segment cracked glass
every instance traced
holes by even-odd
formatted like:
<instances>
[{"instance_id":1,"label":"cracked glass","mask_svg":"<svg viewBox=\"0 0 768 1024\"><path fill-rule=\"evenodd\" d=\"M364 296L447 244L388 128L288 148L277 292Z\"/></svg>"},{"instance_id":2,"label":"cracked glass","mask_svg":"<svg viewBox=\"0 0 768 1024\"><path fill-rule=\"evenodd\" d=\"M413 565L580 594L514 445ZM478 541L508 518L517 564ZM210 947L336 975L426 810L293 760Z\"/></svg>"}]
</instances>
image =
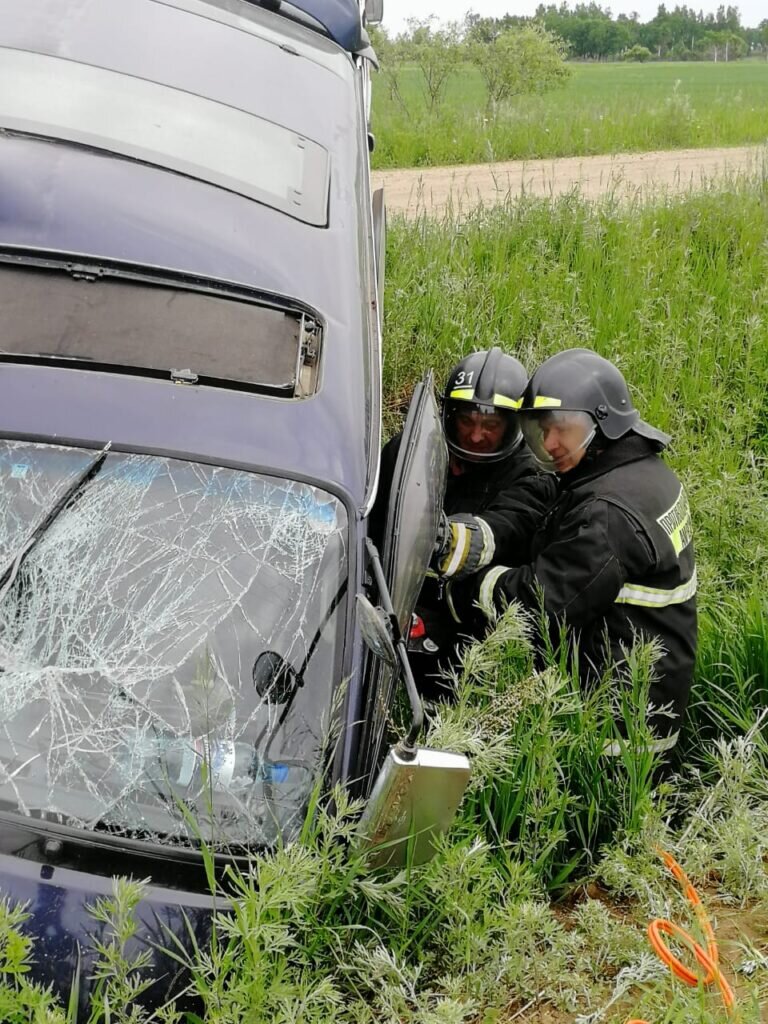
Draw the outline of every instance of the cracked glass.
<instances>
[{"instance_id":1,"label":"cracked glass","mask_svg":"<svg viewBox=\"0 0 768 1024\"><path fill-rule=\"evenodd\" d=\"M161 842L190 844L201 837L216 847L267 845L296 834L328 750L334 693L339 687L347 570L347 515L337 498L310 484L156 456L110 453L52 519L50 512L94 460L93 450L0 440L0 806L29 816Z\"/></svg>"}]
</instances>

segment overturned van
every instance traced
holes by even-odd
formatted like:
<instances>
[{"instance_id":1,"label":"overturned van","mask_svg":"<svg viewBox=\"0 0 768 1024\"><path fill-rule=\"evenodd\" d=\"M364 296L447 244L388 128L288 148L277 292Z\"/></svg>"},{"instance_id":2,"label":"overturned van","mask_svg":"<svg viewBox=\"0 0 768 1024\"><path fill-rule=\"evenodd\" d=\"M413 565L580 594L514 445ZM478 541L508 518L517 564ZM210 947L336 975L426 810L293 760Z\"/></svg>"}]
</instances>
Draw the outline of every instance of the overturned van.
<instances>
[{"instance_id":1,"label":"overturned van","mask_svg":"<svg viewBox=\"0 0 768 1024\"><path fill-rule=\"evenodd\" d=\"M6 0L0 33L0 299L4 313L0 363L0 894L29 904L39 975L65 993L79 971L82 1013L88 1004L88 951L95 927L84 906L111 889L113 874L150 879L139 940L154 951L149 1001L165 1001L177 983L173 967L155 947L169 931L206 937L212 909L199 847L203 841L221 863L292 840L302 823L314 786L341 783L369 799L362 826L374 863L429 856L433 834L449 822L469 773L464 757L417 748L421 717L402 640L435 540L447 457L429 381L418 389L408 419L381 551L368 537L380 446L380 324L384 222L382 197L369 191L369 50L364 5L352 0L135 0L126 19L124 0L85 0L68 6L43 0ZM404 682L414 714L410 731L390 750L385 728L397 684Z\"/></svg>"}]
</instances>

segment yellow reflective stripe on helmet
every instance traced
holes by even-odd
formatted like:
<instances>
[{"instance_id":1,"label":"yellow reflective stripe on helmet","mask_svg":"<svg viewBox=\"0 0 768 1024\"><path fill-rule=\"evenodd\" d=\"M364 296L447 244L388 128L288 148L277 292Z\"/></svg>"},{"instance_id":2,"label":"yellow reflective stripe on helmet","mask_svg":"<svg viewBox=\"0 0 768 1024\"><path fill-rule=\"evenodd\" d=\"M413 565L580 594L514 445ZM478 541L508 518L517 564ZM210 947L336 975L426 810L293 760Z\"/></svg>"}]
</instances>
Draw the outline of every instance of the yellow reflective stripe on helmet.
<instances>
[{"instance_id":1,"label":"yellow reflective stripe on helmet","mask_svg":"<svg viewBox=\"0 0 768 1024\"><path fill-rule=\"evenodd\" d=\"M648 607L665 607L685 602L694 596L697 590L697 579L695 569L690 580L673 589L665 589L646 587L638 584L628 583L621 589L616 599L616 603L622 603Z\"/></svg>"},{"instance_id":2,"label":"yellow reflective stripe on helmet","mask_svg":"<svg viewBox=\"0 0 768 1024\"><path fill-rule=\"evenodd\" d=\"M638 746L629 744L628 740L612 741L607 741L601 752L603 756L614 757L620 757L627 748L635 752L648 752L655 753L668 751L677 744L680 734L679 730L671 734Z\"/></svg>"},{"instance_id":3,"label":"yellow reflective stripe on helmet","mask_svg":"<svg viewBox=\"0 0 768 1024\"><path fill-rule=\"evenodd\" d=\"M488 571L482 582L477 603L487 618L491 619L495 618L497 611L493 602L493 592L496 584L501 576L510 571L509 567L503 566L496 566Z\"/></svg>"},{"instance_id":4,"label":"yellow reflective stripe on helmet","mask_svg":"<svg viewBox=\"0 0 768 1024\"><path fill-rule=\"evenodd\" d=\"M534 398L533 407L534 409L547 408L556 408L562 406L562 401L557 398L538 395Z\"/></svg>"},{"instance_id":5,"label":"yellow reflective stripe on helmet","mask_svg":"<svg viewBox=\"0 0 768 1024\"><path fill-rule=\"evenodd\" d=\"M518 410L521 408L523 399L521 398L516 400L497 393L493 397L493 405L502 408L508 408Z\"/></svg>"},{"instance_id":6,"label":"yellow reflective stripe on helmet","mask_svg":"<svg viewBox=\"0 0 768 1024\"><path fill-rule=\"evenodd\" d=\"M457 388L449 393L449 398L453 399L470 400L474 399L474 388Z\"/></svg>"}]
</instances>

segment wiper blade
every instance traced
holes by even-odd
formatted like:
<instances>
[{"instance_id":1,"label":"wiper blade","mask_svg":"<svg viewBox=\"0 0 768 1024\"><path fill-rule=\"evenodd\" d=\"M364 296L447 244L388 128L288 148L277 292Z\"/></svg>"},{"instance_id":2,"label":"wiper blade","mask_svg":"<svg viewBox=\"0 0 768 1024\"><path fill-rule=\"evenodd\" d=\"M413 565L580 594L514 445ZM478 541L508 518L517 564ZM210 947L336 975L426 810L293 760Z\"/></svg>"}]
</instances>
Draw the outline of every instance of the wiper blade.
<instances>
[{"instance_id":1,"label":"wiper blade","mask_svg":"<svg viewBox=\"0 0 768 1024\"><path fill-rule=\"evenodd\" d=\"M21 546L11 557L7 564L0 572L0 601L2 601L17 577L23 563L39 540L86 483L99 471L111 447L111 442L108 442L76 477L59 498L43 519L31 532Z\"/></svg>"}]
</instances>

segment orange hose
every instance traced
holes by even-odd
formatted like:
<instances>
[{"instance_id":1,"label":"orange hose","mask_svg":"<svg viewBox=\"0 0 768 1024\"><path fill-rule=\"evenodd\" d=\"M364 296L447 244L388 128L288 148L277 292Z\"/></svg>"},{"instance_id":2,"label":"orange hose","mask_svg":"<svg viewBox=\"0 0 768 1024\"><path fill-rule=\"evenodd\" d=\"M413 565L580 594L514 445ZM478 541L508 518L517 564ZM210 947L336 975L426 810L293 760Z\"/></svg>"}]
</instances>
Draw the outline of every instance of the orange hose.
<instances>
[{"instance_id":1,"label":"orange hose","mask_svg":"<svg viewBox=\"0 0 768 1024\"><path fill-rule=\"evenodd\" d=\"M654 919L648 927L647 932L652 947L658 956L678 978L691 987L697 987L700 983L706 986L717 983L726 1012L731 1013L735 1005L734 993L719 967L719 952L714 932L710 920L696 890L676 860L667 851L657 850L665 864L680 885L686 898L693 907L707 944L706 950L687 932L677 924L665 919ZM706 972L703 977L685 966L670 950L661 935L674 936L687 948ZM626 1024L649 1024L644 1020L632 1019Z\"/></svg>"}]
</instances>

